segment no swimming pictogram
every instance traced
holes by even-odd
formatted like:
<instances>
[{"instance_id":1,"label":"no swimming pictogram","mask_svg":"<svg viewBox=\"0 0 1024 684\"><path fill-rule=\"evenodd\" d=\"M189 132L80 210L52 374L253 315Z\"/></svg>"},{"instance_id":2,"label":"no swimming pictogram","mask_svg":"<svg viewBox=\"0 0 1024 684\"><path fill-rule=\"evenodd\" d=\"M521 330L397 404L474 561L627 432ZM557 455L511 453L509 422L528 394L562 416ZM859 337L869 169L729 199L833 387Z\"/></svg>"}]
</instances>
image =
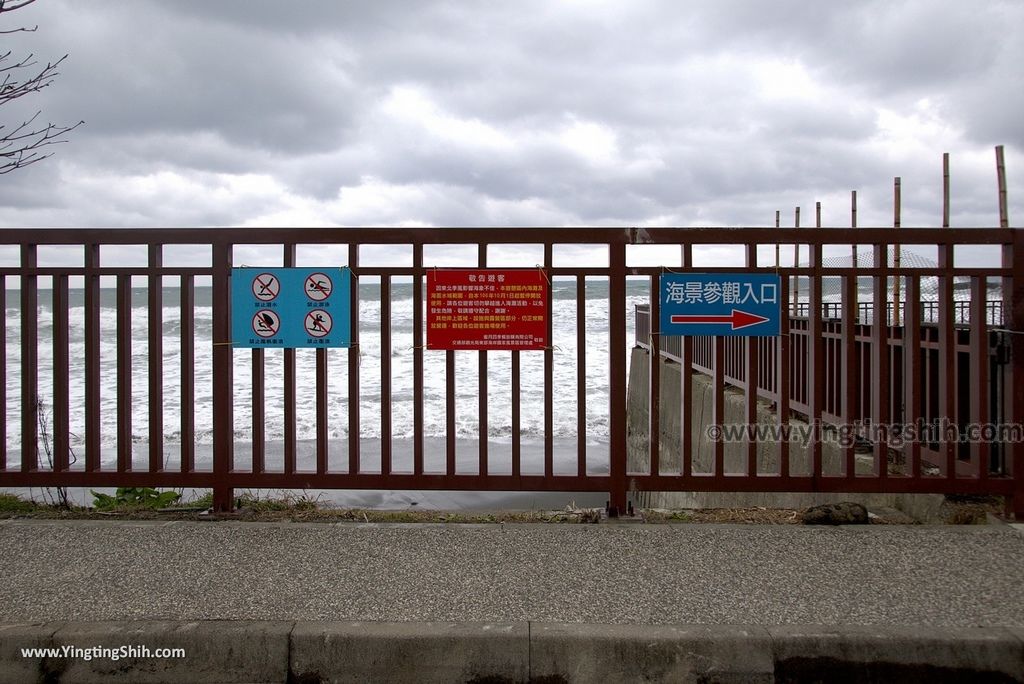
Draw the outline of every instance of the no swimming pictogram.
<instances>
[{"instance_id":1,"label":"no swimming pictogram","mask_svg":"<svg viewBox=\"0 0 1024 684\"><path fill-rule=\"evenodd\" d=\"M329 276L323 273L318 272L310 275L305 279L304 289L307 296L314 301L322 301L328 298L331 294L333 290L333 284Z\"/></svg>"}]
</instances>

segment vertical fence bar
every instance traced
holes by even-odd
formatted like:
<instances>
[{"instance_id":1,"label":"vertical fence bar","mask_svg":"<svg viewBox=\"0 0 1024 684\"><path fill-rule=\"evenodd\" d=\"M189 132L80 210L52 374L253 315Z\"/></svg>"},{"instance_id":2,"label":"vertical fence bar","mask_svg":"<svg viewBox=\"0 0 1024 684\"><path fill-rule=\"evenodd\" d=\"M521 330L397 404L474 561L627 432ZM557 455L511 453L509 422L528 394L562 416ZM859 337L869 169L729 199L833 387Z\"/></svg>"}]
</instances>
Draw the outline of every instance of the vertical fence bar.
<instances>
[{"instance_id":1,"label":"vertical fence bar","mask_svg":"<svg viewBox=\"0 0 1024 684\"><path fill-rule=\"evenodd\" d=\"M487 357L487 350L479 350L478 355L478 471L480 476L486 476L488 472L488 379L487 373L488 369ZM487 268L487 245L482 243L478 245L478 264L480 268Z\"/></svg>"},{"instance_id":2,"label":"vertical fence bar","mask_svg":"<svg viewBox=\"0 0 1024 684\"><path fill-rule=\"evenodd\" d=\"M809 285L809 308L807 350L807 369L808 373L807 388L808 419L811 424L811 454L812 476L816 481L823 476L822 465L822 414L825 398L825 355L822 316L822 248L820 244L809 244L809 261L812 270Z\"/></svg>"},{"instance_id":3,"label":"vertical fence bar","mask_svg":"<svg viewBox=\"0 0 1024 684\"><path fill-rule=\"evenodd\" d=\"M297 411L296 372L296 349L287 347L283 352L284 398L284 474L293 474L296 470ZM285 268L295 267L296 261L296 246L293 242L283 246L283 264Z\"/></svg>"},{"instance_id":4,"label":"vertical fence bar","mask_svg":"<svg viewBox=\"0 0 1024 684\"><path fill-rule=\"evenodd\" d=\"M1002 279L1002 291L1005 302L1004 326L1016 334L1009 334L1011 373L1005 404L1006 424L1014 430L1020 430L1024 423L1024 335L1018 333L1024 332L1024 231L1017 229L1012 231L1011 242L1002 247L1002 267L1010 270L1011 275ZM1012 468L1013 494L1007 500L1007 509L1019 521L1024 520L1024 440L1014 440L1007 443L1008 463Z\"/></svg>"},{"instance_id":5,"label":"vertical fence bar","mask_svg":"<svg viewBox=\"0 0 1024 684\"><path fill-rule=\"evenodd\" d=\"M446 468L445 473L450 476L455 474L456 468L456 367L454 350L445 350L446 366Z\"/></svg>"},{"instance_id":6,"label":"vertical fence bar","mask_svg":"<svg viewBox=\"0 0 1024 684\"><path fill-rule=\"evenodd\" d=\"M550 287L546 310L546 325L547 345L544 351L544 386L545 390L544 401L545 420L544 433L544 452L545 476L550 478L553 474L553 410L553 348L554 344L553 333L553 310L554 288L550 276L552 265L552 259L553 247L551 242L545 242L544 247L543 266L544 277L548 279L548 283Z\"/></svg>"},{"instance_id":7,"label":"vertical fence bar","mask_svg":"<svg viewBox=\"0 0 1024 684\"><path fill-rule=\"evenodd\" d=\"M116 359L117 377L116 400L117 422L117 472L128 472L132 470L133 443L132 438L132 384L131 295L132 275L118 275L116 281Z\"/></svg>"},{"instance_id":8,"label":"vertical fence bar","mask_svg":"<svg viewBox=\"0 0 1024 684\"><path fill-rule=\"evenodd\" d=\"M626 347L626 272L625 243L616 242L609 245L609 325L610 415L610 504L613 510L626 511L627 468L626 399L626 371L624 355Z\"/></svg>"},{"instance_id":9,"label":"vertical fence bar","mask_svg":"<svg viewBox=\"0 0 1024 684\"><path fill-rule=\"evenodd\" d=\"M684 478L692 476L693 430L693 418L692 414L693 402L692 376L693 372L693 338L689 336L683 336L681 344L680 390L681 430L680 440L681 450L681 473ZM687 243L682 245L682 270L685 272L692 268L692 244Z\"/></svg>"},{"instance_id":10,"label":"vertical fence bar","mask_svg":"<svg viewBox=\"0 0 1024 684\"><path fill-rule=\"evenodd\" d=\"M970 286L970 355L970 405L969 414L970 422L977 426L992 422L989 413L989 371L990 365L988 323L986 313L987 282L985 276L972 276ZM971 460L978 463L978 478L985 479L989 475L991 447L990 442L979 433L970 445Z\"/></svg>"},{"instance_id":11,"label":"vertical fence bar","mask_svg":"<svg viewBox=\"0 0 1024 684\"><path fill-rule=\"evenodd\" d=\"M955 421L956 391L956 375L955 371L957 360L955 341L953 299L954 279L953 275L954 255L954 245L947 243L938 244L938 266L943 273L938 279L938 410L937 421L940 467L944 469L947 477L956 477L956 453L957 445L946 428Z\"/></svg>"},{"instance_id":12,"label":"vertical fence bar","mask_svg":"<svg viewBox=\"0 0 1024 684\"><path fill-rule=\"evenodd\" d=\"M724 406L725 384L724 370L725 362L725 337L715 335L712 339L712 402L711 425L722 427L725 423ZM716 439L712 445L714 475L719 478L724 476L724 443L723 439Z\"/></svg>"},{"instance_id":13,"label":"vertical fence bar","mask_svg":"<svg viewBox=\"0 0 1024 684\"><path fill-rule=\"evenodd\" d=\"M37 267L37 247L32 244L21 244L21 251L21 377L21 408L22 426L21 468L24 473L38 470L38 292L37 275L24 273Z\"/></svg>"},{"instance_id":14,"label":"vertical fence bar","mask_svg":"<svg viewBox=\"0 0 1024 684\"><path fill-rule=\"evenodd\" d=\"M380 417L381 433L381 474L390 475L392 471L392 423L391 400L392 395L391 380L391 356L392 350L391 327L391 277L386 275L381 277L380 286L380 329L381 349L380 353L381 363L380 376L381 398L381 413Z\"/></svg>"},{"instance_id":15,"label":"vertical fence bar","mask_svg":"<svg viewBox=\"0 0 1024 684\"><path fill-rule=\"evenodd\" d=\"M415 475L422 475L424 471L424 370L423 289L423 244L418 240L413 246L413 285L412 294L413 316L413 390L414 394L413 419L413 469Z\"/></svg>"},{"instance_id":16,"label":"vertical fence bar","mask_svg":"<svg viewBox=\"0 0 1024 684\"><path fill-rule=\"evenodd\" d=\"M512 446L511 450L512 464L512 476L518 478L521 474L521 409L520 364L520 353L517 349L511 352L511 414Z\"/></svg>"},{"instance_id":17,"label":"vertical fence bar","mask_svg":"<svg viewBox=\"0 0 1024 684\"><path fill-rule=\"evenodd\" d=\"M903 453L909 457L909 475L916 480L921 476L921 445L920 430L923 412L921 346L921 332L920 281L918 275L912 275L907 279L906 300L906 314L904 318L904 332L902 340L904 373L903 400L905 407L905 423L912 426L916 433L913 439L905 443Z\"/></svg>"},{"instance_id":18,"label":"vertical fence bar","mask_svg":"<svg viewBox=\"0 0 1024 684\"><path fill-rule=\"evenodd\" d=\"M52 285L53 345L53 410L52 415L53 449L53 470L64 471L69 468L69 434L70 428L69 413L70 409L69 390L70 363L69 350L69 280L67 275L62 274L53 277Z\"/></svg>"},{"instance_id":19,"label":"vertical fence bar","mask_svg":"<svg viewBox=\"0 0 1024 684\"><path fill-rule=\"evenodd\" d=\"M792 337L788 302L789 298L789 286L790 280L788 274L780 278L780 300L782 304L780 308L780 334L777 347L777 395L776 399L777 413L777 420L781 430L781 438L779 442L780 475L784 478L790 477L790 444L787 438L789 434L791 385L791 362L790 349Z\"/></svg>"},{"instance_id":20,"label":"vertical fence bar","mask_svg":"<svg viewBox=\"0 0 1024 684\"><path fill-rule=\"evenodd\" d=\"M873 247L875 267L879 270L877 275L873 276L873 302L874 312L871 330L871 420L873 425L883 429L877 434L886 435L885 428L889 425L890 403L890 379L889 324L887 312L889 265L887 245L876 243ZM874 455L878 469L877 476L882 479L888 476L888 443L880 439L876 439L874 445Z\"/></svg>"},{"instance_id":21,"label":"vertical fence bar","mask_svg":"<svg viewBox=\"0 0 1024 684\"><path fill-rule=\"evenodd\" d=\"M348 355L348 422L349 474L354 475L359 473L360 467L360 394L359 383L360 375L359 310L358 244L350 243L348 247L348 265L353 277L350 290L351 342Z\"/></svg>"},{"instance_id":22,"label":"vertical fence bar","mask_svg":"<svg viewBox=\"0 0 1024 684\"><path fill-rule=\"evenodd\" d=\"M6 321L7 295L6 276L0 275L0 309L4 314L0 319L0 471L7 469L7 443L8 437L7 414L7 326Z\"/></svg>"},{"instance_id":23,"label":"vertical fence bar","mask_svg":"<svg viewBox=\"0 0 1024 684\"><path fill-rule=\"evenodd\" d=\"M231 484L231 473L234 467L233 400L233 348L231 344L231 284L232 246L227 236L213 241L213 345L212 358L213 398L213 471L214 475L213 498L215 511L230 511L233 507L233 492Z\"/></svg>"},{"instance_id":24,"label":"vertical fence bar","mask_svg":"<svg viewBox=\"0 0 1024 684\"><path fill-rule=\"evenodd\" d=\"M660 435L661 431L660 422L661 409L660 405L661 383L660 331L660 276L654 273L650 278L650 303L648 324L649 336L648 343L650 347L649 360L649 387L650 393L648 403L649 409L649 451L650 475L658 475L660 471Z\"/></svg>"},{"instance_id":25,"label":"vertical fence bar","mask_svg":"<svg viewBox=\"0 0 1024 684\"><path fill-rule=\"evenodd\" d=\"M180 468L182 472L192 472L194 468L195 447L194 430L195 384L194 378L195 358L194 348L195 312L194 277L190 275L181 277L180 288L180 313L181 329L180 333L181 375L180 402L181 437L180 436L181 461Z\"/></svg>"},{"instance_id":26,"label":"vertical fence bar","mask_svg":"<svg viewBox=\"0 0 1024 684\"><path fill-rule=\"evenodd\" d=\"M576 276L576 318L577 346L577 476L582 477L586 476L587 404L586 385L586 276Z\"/></svg>"},{"instance_id":27,"label":"vertical fence bar","mask_svg":"<svg viewBox=\"0 0 1024 684\"><path fill-rule=\"evenodd\" d=\"M328 470L328 349L315 349L316 397L316 474L325 474Z\"/></svg>"},{"instance_id":28,"label":"vertical fence bar","mask_svg":"<svg viewBox=\"0 0 1024 684\"><path fill-rule=\"evenodd\" d=\"M840 422L849 431L853 430L858 401L858 365L859 359L856 346L856 335L858 308L857 303L858 276L856 270L852 269L848 275L843 276L843 309L841 338L842 390L840 410ZM852 435L843 446L844 473L847 478L855 477L855 441Z\"/></svg>"},{"instance_id":29,"label":"vertical fence bar","mask_svg":"<svg viewBox=\"0 0 1024 684\"><path fill-rule=\"evenodd\" d=\"M747 476L754 477L758 476L757 461L758 444L753 427L757 425L758 419L759 354L758 350L763 338L753 337L748 337L744 339L745 347L745 360L746 374L745 403L747 446ZM753 270L757 268L757 245L748 243L745 247L747 270Z\"/></svg>"},{"instance_id":30,"label":"vertical fence bar","mask_svg":"<svg viewBox=\"0 0 1024 684\"><path fill-rule=\"evenodd\" d=\"M149 428L149 472L159 472L164 469L163 374L163 277L160 271L163 266L162 245L151 243L148 247L148 265L150 271L148 281L148 323L149 387L148 391L149 410L148 414Z\"/></svg>"},{"instance_id":31,"label":"vertical fence bar","mask_svg":"<svg viewBox=\"0 0 1024 684\"><path fill-rule=\"evenodd\" d=\"M265 473L266 455L265 422L265 351L260 348L253 348L251 356L252 398L251 414L252 418L252 473Z\"/></svg>"}]
</instances>

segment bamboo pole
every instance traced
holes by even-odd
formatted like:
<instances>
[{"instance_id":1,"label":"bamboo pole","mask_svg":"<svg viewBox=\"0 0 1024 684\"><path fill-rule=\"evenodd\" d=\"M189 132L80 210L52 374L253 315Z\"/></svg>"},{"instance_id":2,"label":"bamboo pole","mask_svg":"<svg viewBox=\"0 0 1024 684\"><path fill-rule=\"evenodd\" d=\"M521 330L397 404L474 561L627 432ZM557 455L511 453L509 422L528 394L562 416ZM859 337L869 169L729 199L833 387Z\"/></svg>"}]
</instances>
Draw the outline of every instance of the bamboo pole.
<instances>
[{"instance_id":1,"label":"bamboo pole","mask_svg":"<svg viewBox=\"0 0 1024 684\"><path fill-rule=\"evenodd\" d=\"M798 311L799 275L797 274L794 281L792 303L793 301L793 308ZM794 268L799 267L800 251L800 245L798 241L794 245ZM794 228L800 228L800 208L799 206L795 208Z\"/></svg>"},{"instance_id":2,"label":"bamboo pole","mask_svg":"<svg viewBox=\"0 0 1024 684\"><path fill-rule=\"evenodd\" d=\"M775 266L777 272L780 265L780 244L776 241L775 248ZM775 225L776 229L780 228L780 216L781 212L777 210L775 213Z\"/></svg>"},{"instance_id":3,"label":"bamboo pole","mask_svg":"<svg viewBox=\"0 0 1024 684\"><path fill-rule=\"evenodd\" d=\"M995 146L997 170L998 193L1000 224L1001 228L1009 228L1007 200L1007 190L1005 166L1003 145Z\"/></svg>"},{"instance_id":4,"label":"bamboo pole","mask_svg":"<svg viewBox=\"0 0 1024 684\"><path fill-rule=\"evenodd\" d=\"M893 290L893 326L900 326L900 322L901 278L898 273L894 275ZM894 182L894 228L899 230L901 222L901 177L895 177ZM894 269L898 272L901 266L901 251L900 244L894 244L893 263Z\"/></svg>"},{"instance_id":5,"label":"bamboo pole","mask_svg":"<svg viewBox=\"0 0 1024 684\"><path fill-rule=\"evenodd\" d=\"M950 225L950 184L949 161L949 152L943 154L943 218L942 226L947 229Z\"/></svg>"},{"instance_id":6,"label":"bamboo pole","mask_svg":"<svg viewBox=\"0 0 1024 684\"><path fill-rule=\"evenodd\" d=\"M857 229L857 190L851 190L851 229ZM859 277L854 273L855 284L853 291L853 311L858 312L859 286ZM854 269L858 268L858 246L855 242L851 247L851 264Z\"/></svg>"}]
</instances>

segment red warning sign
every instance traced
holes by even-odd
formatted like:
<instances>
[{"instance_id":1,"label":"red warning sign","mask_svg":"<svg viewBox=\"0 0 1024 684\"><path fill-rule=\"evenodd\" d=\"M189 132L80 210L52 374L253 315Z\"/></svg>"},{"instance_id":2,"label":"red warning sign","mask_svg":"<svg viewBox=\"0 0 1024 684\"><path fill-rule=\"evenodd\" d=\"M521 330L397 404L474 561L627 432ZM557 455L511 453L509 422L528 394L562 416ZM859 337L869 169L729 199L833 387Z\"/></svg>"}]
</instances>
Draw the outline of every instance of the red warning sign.
<instances>
[{"instance_id":1,"label":"red warning sign","mask_svg":"<svg viewBox=\"0 0 1024 684\"><path fill-rule=\"evenodd\" d=\"M278 332L280 328L280 319L277 313L272 310L261 310L254 315L252 319L252 327L254 332L259 336L263 338L270 338L275 336Z\"/></svg>"},{"instance_id":2,"label":"red warning sign","mask_svg":"<svg viewBox=\"0 0 1024 684\"><path fill-rule=\"evenodd\" d=\"M427 348L439 350L469 349L474 350L540 350L548 347L548 312L550 297L550 282L542 269L454 269L427 271Z\"/></svg>"},{"instance_id":3,"label":"red warning sign","mask_svg":"<svg viewBox=\"0 0 1024 684\"><path fill-rule=\"evenodd\" d=\"M261 273L254 278L252 284L252 291L254 296L261 301L272 301L277 297L281 289L280 282L275 275L268 273Z\"/></svg>"},{"instance_id":4,"label":"red warning sign","mask_svg":"<svg viewBox=\"0 0 1024 684\"><path fill-rule=\"evenodd\" d=\"M333 321L330 315L327 311L321 309L317 309L308 313L305 318L304 324L307 334L313 337L323 337L329 334L333 325Z\"/></svg>"}]
</instances>

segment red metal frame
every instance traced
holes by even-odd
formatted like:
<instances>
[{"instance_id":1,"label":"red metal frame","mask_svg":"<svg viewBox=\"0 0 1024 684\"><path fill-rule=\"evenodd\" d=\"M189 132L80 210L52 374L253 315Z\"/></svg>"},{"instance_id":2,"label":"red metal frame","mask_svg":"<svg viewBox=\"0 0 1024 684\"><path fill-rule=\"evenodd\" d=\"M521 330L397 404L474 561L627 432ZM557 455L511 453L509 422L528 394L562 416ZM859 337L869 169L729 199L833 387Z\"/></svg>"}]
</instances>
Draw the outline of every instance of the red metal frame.
<instances>
[{"instance_id":1,"label":"red metal frame","mask_svg":"<svg viewBox=\"0 0 1024 684\"><path fill-rule=\"evenodd\" d=\"M306 229L0 230L0 243L20 248L20 264L0 269L0 275L19 277L22 312L38 310L38 278L50 276L54 289L54 379L52 399L55 460L52 468L38 462L38 331L34 316L24 316L21 335L22 454L12 454L5 438L0 446L0 486L178 486L212 488L217 509L231 509L236 488L441 489L445 490L604 491L618 510L626 509L628 490L740 491L959 492L1010 496L1013 511L1024 516L1024 444L1005 445L1006 471L989 473L987 446L977 446L964 460L952 443L940 443L942 477L929 477L920 471L931 447L910 447L906 472L889 474L883 446L876 446L877 474L855 477L850 449L843 478L822 475L820 450L814 454L811 474L789 474L787 446L781 448L782 471L775 475L757 473L755 446L749 445L746 474L724 474L721 443L712 475L694 474L688 453L678 473L663 473L657 438L649 441L650 471L626 472L626 278L648 276L656 287L662 268L626 266L627 246L653 243L680 247L684 269L693 268L693 245L730 243L744 246L748 270L777 271L783 276L783 301L787 301L791 277L810 279L810 302L806 311L783 311L784 337L760 342L662 338L648 327L637 340L719 380L712 403L721 416L725 383L745 388L747 421L756 418L755 395L772 401L783 416L793 409L825 422L873 414L877 419L939 415L958 416L965 401L970 418L983 418L993 410L986 393L996 378L988 359L993 332L981 326L960 330L957 316L982 316L981 300L959 314L951 301L953 277L970 278L974 296L986 295L985 278L1003 278L1003 330L1024 331L1024 240L1019 229L1001 228L899 228L899 245L937 245L940 265L934 268L896 268L887 262L888 247L895 242L892 228L691 228L558 228L488 229L482 228ZM235 468L233 422L234 362L230 340L230 281L233 244L278 246L286 266L295 264L296 245L348 245L348 263L356 277L380 277L386 299L393 277L412 277L414 297L423 299L424 244L477 244L479 266L486 266L488 244L542 244L543 267L550 277L605 278L609 284L610 473L590 475L582 438L575 475L553 474L553 349L544 350L544 475L522 475L520 464L520 353L512 352L512 475L489 474L487 440L480 441L478 474L456 474L454 432L449 431L445 474L424 473L423 315L418 306L413 313L414 452L412 473L396 473L391 467L389 410L381 412L383 472L360 472L360 440L349 439L348 472L329 472L326 447L328 371L325 351L316 350L316 472L296 471L295 351L285 352L285 471L266 472L262 403L265 389L262 351L252 351L253 454L250 470ZM194 379L185 374L180 388L182 461L178 471L163 467L162 316L161 286L164 276L177 276L181 282L182 367L193 367L195 278L213 277L213 471L195 470ZM130 288L133 275L149 280L149 450L145 468L132 463L131 388L124 382L118 400L118 456L116 469L100 468L100 276L114 276L118 285L117 368L123 378L131 372ZM877 299L887 300L888 277L905 278L908 294L919 292L919 277L938 276L941 284L934 322L919 323L923 306L914 298L903 313L914 321L905 327L851 321L854 303L844 304L842 321L834 321L821 297L821 278L840 275L850 293L855 275L874 277ZM85 309L84 411L84 468L68 469L68 278L84 277ZM1024 382L1020 382L1024 345L1020 334L1008 334L1010 365L1002 369L1004 422L1024 424ZM755 264L758 245L809 244L811 266L774 269ZM553 267L554 245L606 244L609 265L601 267ZM360 244L412 245L411 267L361 267ZM823 248L854 243L875 248L876 264L859 268L822 266ZM1003 264L987 268L954 268L951 254L957 245L1000 245ZM213 259L210 267L165 267L162 247L175 244L210 245ZM349 435L359 434L359 326L354 324L348 360ZM82 245L82 267L39 267L36 250L43 245ZM146 266L100 266L100 245L146 245ZM478 415L483 436L488 419L487 352L478 352L480 359ZM661 376L655 364L651 379L652 435L657 435ZM586 332L582 293L577 296L578 363L585 363ZM447 352L447 414L454 417L454 352ZM585 433L586 379L581 371L577 388L580 433ZM968 354L971 381L958 383L953 367L959 354ZM390 345L389 301L382 306L382 345ZM390 394L392 368L385 359L380 370L383 395ZM686 445L694 427L684 400L681 436ZM7 344L0 334L0 379L7 379ZM690 373L683 373L683 397L689 397ZM358 287L352 288L352 312L358 312ZM873 389L869 402L858 389L865 384ZM708 267L701 272L728 272L736 268ZM937 411L931 407L930 394L938 395ZM0 287L0 305L10 296Z\"/></svg>"}]
</instances>

